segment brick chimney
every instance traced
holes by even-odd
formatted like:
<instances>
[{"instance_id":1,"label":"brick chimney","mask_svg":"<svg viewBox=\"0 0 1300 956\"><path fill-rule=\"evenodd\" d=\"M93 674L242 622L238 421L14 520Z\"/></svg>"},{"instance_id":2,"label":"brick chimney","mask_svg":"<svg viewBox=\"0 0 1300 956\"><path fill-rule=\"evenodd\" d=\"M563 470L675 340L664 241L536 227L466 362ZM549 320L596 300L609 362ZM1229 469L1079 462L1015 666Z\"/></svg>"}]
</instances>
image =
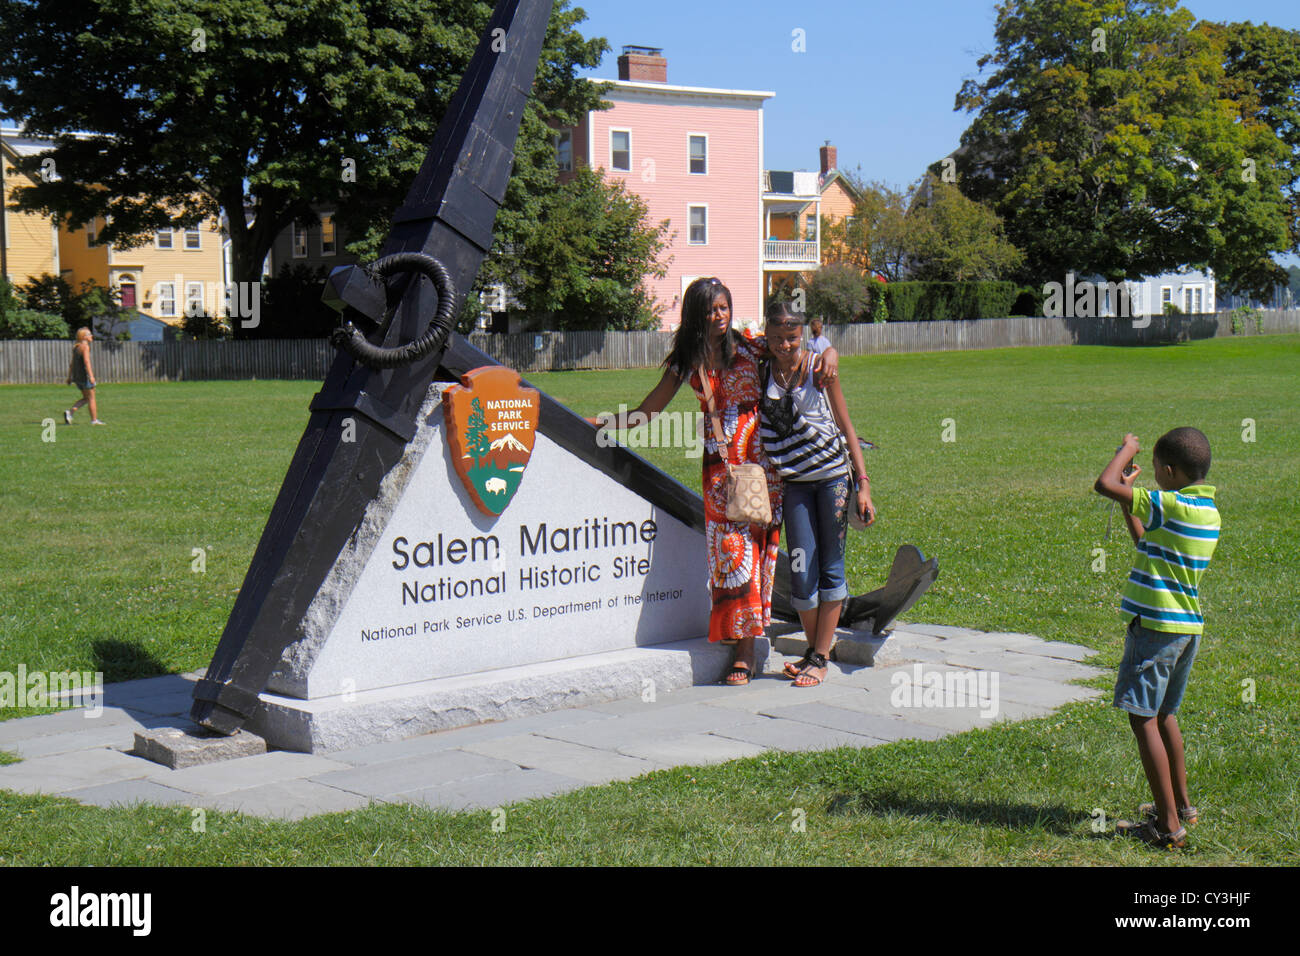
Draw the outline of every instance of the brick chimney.
<instances>
[{"instance_id":1,"label":"brick chimney","mask_svg":"<svg viewBox=\"0 0 1300 956\"><path fill-rule=\"evenodd\" d=\"M831 145L828 139L823 146L819 148L820 158L821 176L825 177L829 171L836 169L837 157L837 148Z\"/></svg>"},{"instance_id":2,"label":"brick chimney","mask_svg":"<svg viewBox=\"0 0 1300 956\"><path fill-rule=\"evenodd\" d=\"M662 55L662 49L658 48L630 45L625 45L618 59L619 80L666 83L666 59Z\"/></svg>"}]
</instances>

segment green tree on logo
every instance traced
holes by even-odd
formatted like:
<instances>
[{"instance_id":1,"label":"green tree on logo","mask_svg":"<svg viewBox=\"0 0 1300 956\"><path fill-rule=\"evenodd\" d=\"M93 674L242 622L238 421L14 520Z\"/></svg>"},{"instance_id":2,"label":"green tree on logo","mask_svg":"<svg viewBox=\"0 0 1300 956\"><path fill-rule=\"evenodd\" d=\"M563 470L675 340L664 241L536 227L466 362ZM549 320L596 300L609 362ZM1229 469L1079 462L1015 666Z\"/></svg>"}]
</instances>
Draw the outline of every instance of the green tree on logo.
<instances>
[{"instance_id":1,"label":"green tree on logo","mask_svg":"<svg viewBox=\"0 0 1300 956\"><path fill-rule=\"evenodd\" d=\"M487 434L486 422L480 398L475 397L472 402L472 412L466 425L465 436L468 450L478 464L481 468L483 458L491 452L491 444Z\"/></svg>"}]
</instances>

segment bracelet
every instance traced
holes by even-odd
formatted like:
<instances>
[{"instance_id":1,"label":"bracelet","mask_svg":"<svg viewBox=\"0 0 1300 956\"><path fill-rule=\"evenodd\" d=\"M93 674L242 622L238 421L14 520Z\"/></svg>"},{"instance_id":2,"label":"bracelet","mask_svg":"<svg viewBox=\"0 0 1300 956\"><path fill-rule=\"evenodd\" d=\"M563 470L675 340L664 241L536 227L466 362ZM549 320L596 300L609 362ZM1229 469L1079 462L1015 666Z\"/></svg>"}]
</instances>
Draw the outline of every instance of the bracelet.
<instances>
[{"instance_id":1,"label":"bracelet","mask_svg":"<svg viewBox=\"0 0 1300 956\"><path fill-rule=\"evenodd\" d=\"M859 487L865 482L869 485L869 479L867 475L864 474L857 477L856 482Z\"/></svg>"}]
</instances>

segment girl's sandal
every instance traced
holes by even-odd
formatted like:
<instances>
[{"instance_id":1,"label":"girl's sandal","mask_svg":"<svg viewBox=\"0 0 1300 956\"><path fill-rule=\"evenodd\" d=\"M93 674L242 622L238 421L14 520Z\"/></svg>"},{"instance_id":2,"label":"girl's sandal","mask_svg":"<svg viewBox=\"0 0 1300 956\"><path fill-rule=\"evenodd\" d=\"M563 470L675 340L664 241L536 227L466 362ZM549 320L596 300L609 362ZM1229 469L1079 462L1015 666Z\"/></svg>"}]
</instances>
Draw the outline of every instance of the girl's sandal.
<instances>
[{"instance_id":1,"label":"girl's sandal","mask_svg":"<svg viewBox=\"0 0 1300 956\"><path fill-rule=\"evenodd\" d=\"M828 664L825 656L814 651L809 656L807 665L795 678L793 686L798 687L816 687L824 681ZM820 670L824 673L822 677L818 677L811 672L814 670Z\"/></svg>"},{"instance_id":2,"label":"girl's sandal","mask_svg":"<svg viewBox=\"0 0 1300 956\"><path fill-rule=\"evenodd\" d=\"M802 657L796 662L787 662L784 666L783 671L786 676L792 679L797 678L809 666L810 658L815 652L813 647L809 646L805 651Z\"/></svg>"},{"instance_id":3,"label":"girl's sandal","mask_svg":"<svg viewBox=\"0 0 1300 956\"><path fill-rule=\"evenodd\" d=\"M720 682L727 686L744 686L750 683L751 677L749 668L733 665Z\"/></svg>"}]
</instances>

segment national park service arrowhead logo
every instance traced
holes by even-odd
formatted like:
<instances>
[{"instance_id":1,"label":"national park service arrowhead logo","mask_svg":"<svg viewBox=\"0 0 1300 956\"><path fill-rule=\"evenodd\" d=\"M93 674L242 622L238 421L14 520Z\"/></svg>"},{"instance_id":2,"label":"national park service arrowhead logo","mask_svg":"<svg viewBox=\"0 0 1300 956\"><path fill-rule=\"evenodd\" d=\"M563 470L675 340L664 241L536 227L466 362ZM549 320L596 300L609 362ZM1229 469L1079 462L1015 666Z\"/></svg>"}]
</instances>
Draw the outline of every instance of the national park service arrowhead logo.
<instances>
[{"instance_id":1,"label":"national park service arrowhead logo","mask_svg":"<svg viewBox=\"0 0 1300 956\"><path fill-rule=\"evenodd\" d=\"M500 515L515 494L533 450L540 410L540 393L534 389L521 387L519 372L503 366L488 366L469 371L461 377L462 384L450 386L443 395L448 442L453 465L479 509L490 516Z\"/></svg>"}]
</instances>

